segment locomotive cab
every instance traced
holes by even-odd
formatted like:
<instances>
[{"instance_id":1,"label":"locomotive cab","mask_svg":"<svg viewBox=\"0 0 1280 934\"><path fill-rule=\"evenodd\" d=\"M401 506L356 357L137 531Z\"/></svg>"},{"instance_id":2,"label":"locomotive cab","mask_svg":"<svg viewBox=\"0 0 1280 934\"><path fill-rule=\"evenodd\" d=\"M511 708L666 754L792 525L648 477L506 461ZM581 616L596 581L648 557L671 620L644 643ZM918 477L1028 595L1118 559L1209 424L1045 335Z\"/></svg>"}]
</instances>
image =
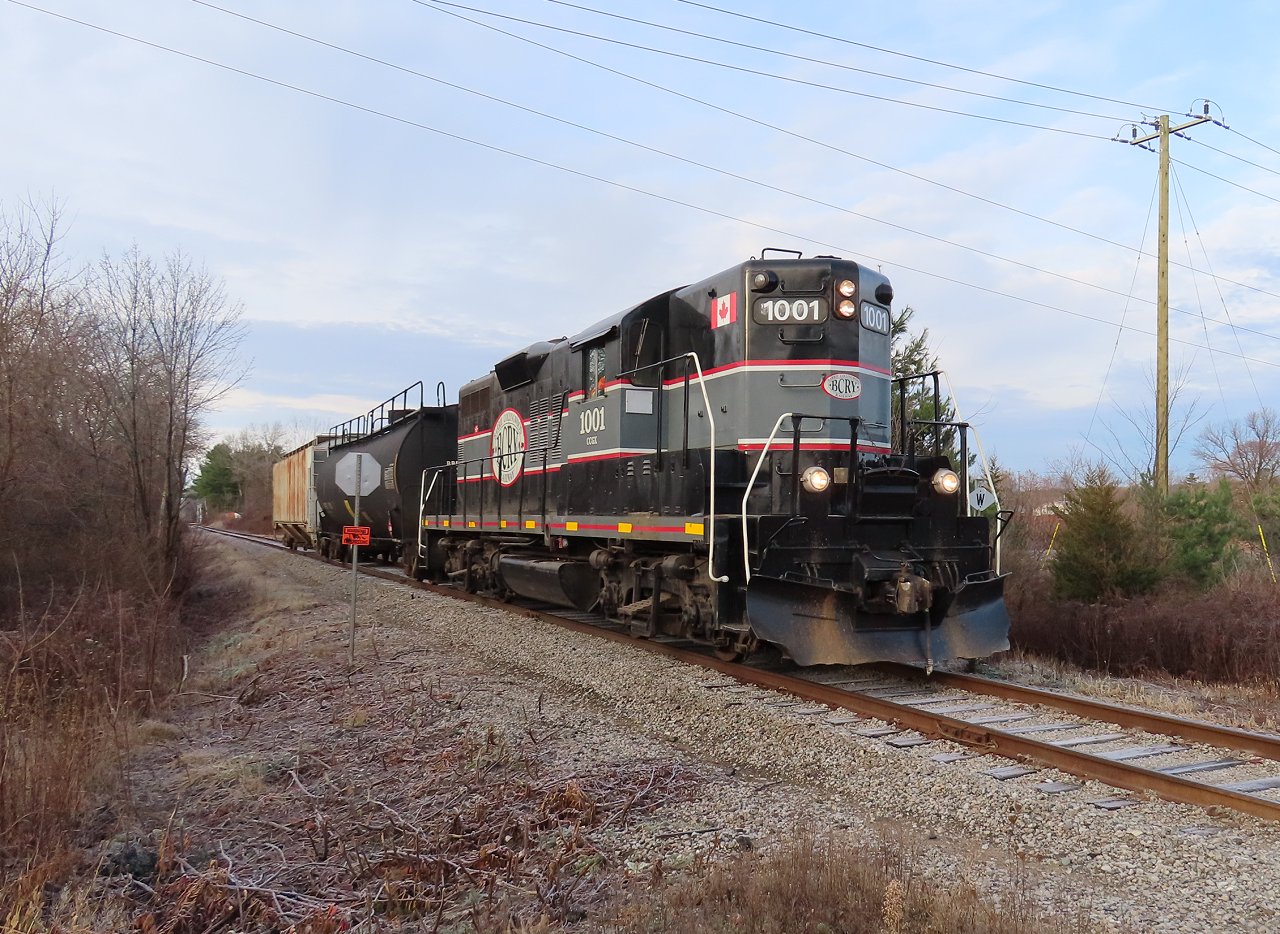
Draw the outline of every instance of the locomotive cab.
<instances>
[{"instance_id":1,"label":"locomotive cab","mask_svg":"<svg viewBox=\"0 0 1280 934\"><path fill-rule=\"evenodd\" d=\"M875 659L932 662L935 657L980 657L1008 647L1002 578L993 570L989 520L968 514L964 470L969 458L962 440L960 473L939 448L929 457L892 449L894 380L890 371L892 287L880 274L832 256L806 260L762 260L743 265L742 354L747 373L739 447L746 455L742 516L742 574L746 584L745 612L755 637L779 645L801 664L856 663ZM898 428L904 442L918 434L905 417ZM935 440L945 426L930 423ZM964 425L948 426L963 438Z\"/></svg>"}]
</instances>

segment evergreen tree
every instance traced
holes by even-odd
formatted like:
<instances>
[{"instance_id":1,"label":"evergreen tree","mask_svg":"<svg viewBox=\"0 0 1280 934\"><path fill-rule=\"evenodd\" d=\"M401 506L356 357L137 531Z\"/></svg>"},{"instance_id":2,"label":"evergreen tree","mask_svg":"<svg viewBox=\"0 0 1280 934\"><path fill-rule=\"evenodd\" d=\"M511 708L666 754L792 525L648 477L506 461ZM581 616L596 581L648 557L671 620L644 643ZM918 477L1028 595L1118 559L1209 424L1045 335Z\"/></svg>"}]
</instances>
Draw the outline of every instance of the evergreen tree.
<instances>
[{"instance_id":1,"label":"evergreen tree","mask_svg":"<svg viewBox=\"0 0 1280 934\"><path fill-rule=\"evenodd\" d=\"M232 510L237 504L240 490L233 465L233 458L230 446L224 443L220 443L211 448L206 454L198 475L192 485L193 492L205 500L207 507L214 512L223 512Z\"/></svg>"},{"instance_id":2,"label":"evergreen tree","mask_svg":"<svg viewBox=\"0 0 1280 934\"><path fill-rule=\"evenodd\" d=\"M906 401L908 438L901 437L900 422L902 401L896 386L892 403L894 450L906 451L913 436L917 453L925 454L932 451L937 430L928 426L911 427L910 421L953 421L955 417L954 407L944 394L935 410L932 379L910 381L906 387ZM914 335L907 329L916 310L907 306L892 319L891 338L892 343L891 366L894 377L907 377L939 370L938 358L929 348L929 332L927 328ZM939 439L943 453L949 455L954 466L959 464L958 438L955 429L943 429Z\"/></svg>"},{"instance_id":3,"label":"evergreen tree","mask_svg":"<svg viewBox=\"0 0 1280 934\"><path fill-rule=\"evenodd\" d=\"M1252 514L1248 523L1254 528L1249 529L1247 537L1260 548L1265 540L1267 552L1272 566L1280 574L1280 486L1274 486L1266 492L1255 494L1251 499Z\"/></svg>"},{"instance_id":4,"label":"evergreen tree","mask_svg":"<svg viewBox=\"0 0 1280 934\"><path fill-rule=\"evenodd\" d=\"M1088 469L1084 481L1066 493L1065 506L1055 511L1063 523L1052 567L1054 590L1059 597L1092 602L1119 595L1131 595L1150 591L1159 580L1159 572L1133 522L1123 511L1123 503L1118 487L1104 467Z\"/></svg>"},{"instance_id":5,"label":"evergreen tree","mask_svg":"<svg viewBox=\"0 0 1280 934\"><path fill-rule=\"evenodd\" d=\"M1171 494L1164 502L1164 512L1169 521L1166 526L1168 553L1166 564L1169 573L1205 589L1223 577L1226 564L1234 551L1233 542L1242 530L1240 521L1234 510L1230 485L1224 478L1213 490L1201 484Z\"/></svg>"}]
</instances>

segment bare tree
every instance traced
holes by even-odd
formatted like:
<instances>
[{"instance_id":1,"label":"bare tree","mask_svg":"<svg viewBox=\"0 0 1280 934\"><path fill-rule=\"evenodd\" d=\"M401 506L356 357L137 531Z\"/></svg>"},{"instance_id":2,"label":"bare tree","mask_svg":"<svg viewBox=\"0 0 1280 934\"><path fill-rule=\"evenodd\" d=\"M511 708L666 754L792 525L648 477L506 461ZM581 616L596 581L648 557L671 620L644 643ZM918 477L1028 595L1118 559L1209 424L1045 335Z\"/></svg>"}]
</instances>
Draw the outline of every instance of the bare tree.
<instances>
[{"instance_id":1,"label":"bare tree","mask_svg":"<svg viewBox=\"0 0 1280 934\"><path fill-rule=\"evenodd\" d=\"M46 365L52 337L62 329L56 319L70 296L69 280L58 257L57 246L61 236L61 210L54 202L42 207L28 201L12 213L0 209L0 506L16 486L19 448L29 440L40 396L50 388Z\"/></svg>"},{"instance_id":2,"label":"bare tree","mask_svg":"<svg viewBox=\"0 0 1280 934\"><path fill-rule=\"evenodd\" d=\"M1126 407L1114 402L1115 415L1129 426L1137 442L1121 436L1120 430L1107 420L1100 421L1110 440L1102 444L1091 444L1097 455L1103 458L1109 466L1130 483L1138 483L1153 477L1156 453L1154 391L1154 374L1147 371L1148 392L1139 400ZM1169 402L1170 407L1169 448L1171 457L1178 450L1190 432L1205 416L1199 398L1184 399L1190 380L1190 363L1184 363L1174 375L1170 389Z\"/></svg>"},{"instance_id":3,"label":"bare tree","mask_svg":"<svg viewBox=\"0 0 1280 934\"><path fill-rule=\"evenodd\" d=\"M228 302L221 284L180 253L173 253L159 266L134 247L118 259L102 258L90 305L99 336L91 367L96 402L114 442L122 479L130 490L136 523L166 578L173 573L178 558L181 498L188 464L200 447L200 419L215 401L238 381L233 361L242 333L239 307Z\"/></svg>"},{"instance_id":4,"label":"bare tree","mask_svg":"<svg viewBox=\"0 0 1280 934\"><path fill-rule=\"evenodd\" d=\"M1217 475L1236 479L1243 483L1250 493L1258 493L1274 484L1280 477L1280 417L1275 410L1264 407L1247 415L1243 420L1208 427L1200 436L1195 453L1210 471Z\"/></svg>"},{"instance_id":5,"label":"bare tree","mask_svg":"<svg viewBox=\"0 0 1280 934\"><path fill-rule=\"evenodd\" d=\"M270 531L272 507L272 467L289 449L285 442L289 431L279 422L268 424L255 424L243 429L230 439L232 469L239 484L240 496L239 510L253 528Z\"/></svg>"}]
</instances>

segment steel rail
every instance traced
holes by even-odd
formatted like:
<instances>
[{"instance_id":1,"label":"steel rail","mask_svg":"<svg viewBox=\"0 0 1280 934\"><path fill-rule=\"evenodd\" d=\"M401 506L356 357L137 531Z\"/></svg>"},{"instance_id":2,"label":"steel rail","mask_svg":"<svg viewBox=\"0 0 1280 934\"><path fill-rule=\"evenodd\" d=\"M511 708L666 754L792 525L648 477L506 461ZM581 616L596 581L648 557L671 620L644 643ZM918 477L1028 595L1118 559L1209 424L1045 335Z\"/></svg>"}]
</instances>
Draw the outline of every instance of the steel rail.
<instances>
[{"instance_id":1,"label":"steel rail","mask_svg":"<svg viewBox=\"0 0 1280 934\"><path fill-rule=\"evenodd\" d=\"M740 666L743 673L725 672L756 685L795 694L806 699L868 715L929 736L947 739L1009 758L1041 764L1084 778L1097 780L1135 792L1150 792L1169 801L1207 807L1225 807L1274 821L1280 821L1280 802L1196 782L1020 735L974 725L967 721L884 699Z\"/></svg>"},{"instance_id":2,"label":"steel rail","mask_svg":"<svg viewBox=\"0 0 1280 934\"><path fill-rule=\"evenodd\" d=\"M1280 760L1280 736L1255 732L1193 720L1186 720L1161 712L1125 706L1072 694L1065 694L969 674L935 671L926 678L924 670L915 666L896 663L885 663L877 667L933 685L948 685L971 692L1026 704L1048 706L1060 711L1159 734L1178 737L1188 741L1253 753L1271 759Z\"/></svg>"},{"instance_id":3,"label":"steel rail","mask_svg":"<svg viewBox=\"0 0 1280 934\"><path fill-rule=\"evenodd\" d=\"M287 545L271 536L206 526L197 526L201 530L251 542L265 546L288 550Z\"/></svg>"},{"instance_id":4,"label":"steel rail","mask_svg":"<svg viewBox=\"0 0 1280 934\"><path fill-rule=\"evenodd\" d=\"M722 673L741 682L877 719L935 738L945 739L1005 758L1034 763L1134 792L1150 793L1169 801L1207 808L1222 807L1280 823L1280 802L1197 782L1039 740L977 725L968 721L870 695L848 691L779 672L767 671L738 663L721 661L708 654L660 641L637 639L625 631L565 618L543 610L465 592L371 567L361 568L366 574L459 600L550 623L577 632L620 643ZM255 540L242 534L233 537ZM272 542L258 539L264 546Z\"/></svg>"}]
</instances>

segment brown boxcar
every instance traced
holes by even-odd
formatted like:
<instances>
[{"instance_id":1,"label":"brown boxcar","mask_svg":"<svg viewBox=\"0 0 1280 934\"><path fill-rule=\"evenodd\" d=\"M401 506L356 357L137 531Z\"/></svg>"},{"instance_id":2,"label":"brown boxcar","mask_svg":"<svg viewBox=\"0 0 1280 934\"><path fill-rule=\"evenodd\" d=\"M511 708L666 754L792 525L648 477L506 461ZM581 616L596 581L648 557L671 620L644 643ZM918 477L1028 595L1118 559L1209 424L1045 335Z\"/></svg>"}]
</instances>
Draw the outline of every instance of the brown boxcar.
<instances>
[{"instance_id":1,"label":"brown boxcar","mask_svg":"<svg viewBox=\"0 0 1280 934\"><path fill-rule=\"evenodd\" d=\"M274 535L290 548L315 548L318 514L314 483L314 456L316 449L326 450L330 442L330 436L322 435L290 452L280 461L273 465L272 478L273 525Z\"/></svg>"}]
</instances>

